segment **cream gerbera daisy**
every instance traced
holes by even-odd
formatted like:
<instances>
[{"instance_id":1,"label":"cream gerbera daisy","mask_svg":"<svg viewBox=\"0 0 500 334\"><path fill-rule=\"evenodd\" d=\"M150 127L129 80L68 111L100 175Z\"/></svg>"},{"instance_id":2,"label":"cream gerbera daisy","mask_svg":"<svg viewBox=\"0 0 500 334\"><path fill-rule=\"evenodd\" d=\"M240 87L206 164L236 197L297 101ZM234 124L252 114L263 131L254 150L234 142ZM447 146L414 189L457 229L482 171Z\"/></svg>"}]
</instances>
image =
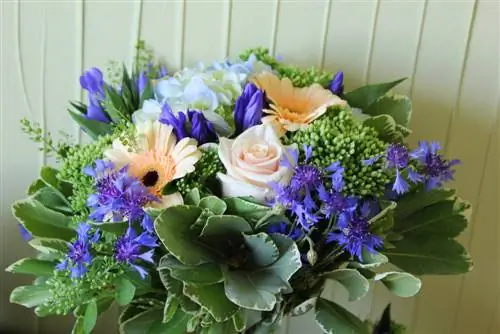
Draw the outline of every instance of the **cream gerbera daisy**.
<instances>
[{"instance_id":1,"label":"cream gerbera daisy","mask_svg":"<svg viewBox=\"0 0 500 334\"><path fill-rule=\"evenodd\" d=\"M262 118L262 123L271 123L278 133L282 136L288 131L295 131L307 125L325 113L328 107L335 105L347 105L346 101L343 100L318 84L314 84L308 87L300 88L294 87L290 79L286 78L281 79L269 72L263 72L252 79L255 85L265 92L267 97L272 102L269 109L263 110L269 115Z\"/></svg>"},{"instance_id":2,"label":"cream gerbera daisy","mask_svg":"<svg viewBox=\"0 0 500 334\"><path fill-rule=\"evenodd\" d=\"M128 172L143 183L151 193L161 199L160 203L152 203L153 207L163 208L184 203L180 193L162 196L162 191L165 186L172 181L183 177L187 174L194 171L196 162L200 159L201 153L197 147L197 140L190 138L185 138L177 142L172 126L163 124L157 121L147 120L136 125L137 135L134 145L129 146L125 145L118 139L114 140L112 147L103 154L119 168L126 165L130 166Z\"/></svg>"}]
</instances>

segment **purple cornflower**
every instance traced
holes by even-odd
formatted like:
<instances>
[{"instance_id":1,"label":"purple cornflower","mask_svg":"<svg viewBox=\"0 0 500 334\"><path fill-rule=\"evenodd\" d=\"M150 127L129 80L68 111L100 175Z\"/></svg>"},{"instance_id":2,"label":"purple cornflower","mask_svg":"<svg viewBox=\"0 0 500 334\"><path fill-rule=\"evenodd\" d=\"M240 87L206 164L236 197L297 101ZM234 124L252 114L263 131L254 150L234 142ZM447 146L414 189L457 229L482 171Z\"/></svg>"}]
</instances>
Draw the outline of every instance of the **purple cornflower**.
<instances>
[{"instance_id":1,"label":"purple cornflower","mask_svg":"<svg viewBox=\"0 0 500 334\"><path fill-rule=\"evenodd\" d=\"M296 240L300 239L303 233L301 230L296 228L294 229L290 226L283 222L280 222L282 223L271 225L268 229L268 233L277 233L289 236L292 240Z\"/></svg>"},{"instance_id":2,"label":"purple cornflower","mask_svg":"<svg viewBox=\"0 0 500 334\"><path fill-rule=\"evenodd\" d=\"M456 172L451 168L461 162L456 159L450 161L444 158L439 152L441 148L438 142L419 142L419 148L412 152L411 156L419 161L423 166L423 172L424 176L422 178L425 180L426 188L430 190L440 186L445 182L453 180L453 174Z\"/></svg>"},{"instance_id":3,"label":"purple cornflower","mask_svg":"<svg viewBox=\"0 0 500 334\"><path fill-rule=\"evenodd\" d=\"M410 187L402 175L401 171L408 167L410 158L408 148L401 144L397 143L396 144L392 144L387 148L386 157L387 164L387 168L394 169L396 170L396 175L395 180L393 186L393 190L400 194L406 193Z\"/></svg>"},{"instance_id":4,"label":"purple cornflower","mask_svg":"<svg viewBox=\"0 0 500 334\"><path fill-rule=\"evenodd\" d=\"M299 165L294 168L294 173L291 180L290 185L291 188L297 191L304 190L309 193L312 189L317 189L322 183L322 174L320 170L316 167L312 165Z\"/></svg>"},{"instance_id":5,"label":"purple cornflower","mask_svg":"<svg viewBox=\"0 0 500 334\"><path fill-rule=\"evenodd\" d=\"M98 230L90 240L88 236L91 226L85 223L80 223L77 229L77 239L72 243L68 243L68 253L65 260L56 266L56 270L63 270L70 269L71 271L70 278L81 278L88 270L87 266L89 266L92 262L92 256L89 249L90 245L97 242L99 238L99 234Z\"/></svg>"},{"instance_id":6,"label":"purple cornflower","mask_svg":"<svg viewBox=\"0 0 500 334\"><path fill-rule=\"evenodd\" d=\"M192 110L188 110L188 115L191 125L191 134L190 136L198 141L198 145L204 144L208 142L216 142L217 136L215 130L211 122L208 121L201 112Z\"/></svg>"},{"instance_id":7,"label":"purple cornflower","mask_svg":"<svg viewBox=\"0 0 500 334\"><path fill-rule=\"evenodd\" d=\"M29 241L33 238L32 235L22 224L18 223L19 233L21 236L25 241Z\"/></svg>"},{"instance_id":8,"label":"purple cornflower","mask_svg":"<svg viewBox=\"0 0 500 334\"><path fill-rule=\"evenodd\" d=\"M243 92L236 101L234 112L234 117L236 129L235 134L240 134L245 130L253 126L261 123L262 113L265 101L264 96L264 92L260 90L252 83L248 83L245 87Z\"/></svg>"},{"instance_id":9,"label":"purple cornflower","mask_svg":"<svg viewBox=\"0 0 500 334\"><path fill-rule=\"evenodd\" d=\"M332 93L338 96L342 96L343 95L344 87L344 82L343 84L344 79L344 75L342 71L338 71L334 76L330 83L329 88Z\"/></svg>"},{"instance_id":10,"label":"purple cornflower","mask_svg":"<svg viewBox=\"0 0 500 334\"><path fill-rule=\"evenodd\" d=\"M343 188L345 183L343 177L344 173L344 169L340 164L340 162L335 162L326 168L326 171L333 173L330 175L332 182L332 188L336 190L338 192L342 191Z\"/></svg>"},{"instance_id":11,"label":"purple cornflower","mask_svg":"<svg viewBox=\"0 0 500 334\"><path fill-rule=\"evenodd\" d=\"M87 200L87 206L93 210L89 218L99 222L108 220L115 221L122 221L126 219L130 221L141 220L143 228L149 231L153 229L151 220L143 210L143 206L149 202L157 200L139 180L128 175L126 166L119 170L114 170L114 164L109 161L97 160L95 169L89 166L84 169L84 172L95 179L96 183L97 193L90 195Z\"/></svg>"},{"instance_id":12,"label":"purple cornflower","mask_svg":"<svg viewBox=\"0 0 500 334\"><path fill-rule=\"evenodd\" d=\"M166 102L162 107L162 111L159 117L159 122L168 125L172 126L176 135L178 141L186 137L189 137L189 133L186 129L186 115L180 111L176 116Z\"/></svg>"},{"instance_id":13,"label":"purple cornflower","mask_svg":"<svg viewBox=\"0 0 500 334\"><path fill-rule=\"evenodd\" d=\"M147 271L142 267L136 264L136 262L142 260L150 263L154 263L153 258L154 252L153 248L158 247L157 238L146 232L144 232L138 236L130 226L124 235L117 240L114 250L115 258L118 262L126 263L138 272L143 279L148 275ZM150 249L144 252L144 248L148 248Z\"/></svg>"},{"instance_id":14,"label":"purple cornflower","mask_svg":"<svg viewBox=\"0 0 500 334\"><path fill-rule=\"evenodd\" d=\"M350 196L345 196L339 192L335 191L331 189L327 191L323 186L319 190L319 197L322 202L322 207L321 209L327 219L333 216L337 216L337 226L342 227L347 227L349 223L351 215L355 212L358 204L358 199L354 197Z\"/></svg>"},{"instance_id":15,"label":"purple cornflower","mask_svg":"<svg viewBox=\"0 0 500 334\"><path fill-rule=\"evenodd\" d=\"M383 244L383 240L378 236L371 233L368 219L370 208L370 202L365 202L359 211L354 213L351 218L349 224L345 227L341 227L340 230L332 232L328 234L327 243L336 242L353 256L357 256L362 262L362 252L364 248L370 252L375 253L377 248L380 248Z\"/></svg>"},{"instance_id":16,"label":"purple cornflower","mask_svg":"<svg viewBox=\"0 0 500 334\"><path fill-rule=\"evenodd\" d=\"M88 92L88 97L89 101L85 117L88 119L97 121L105 123L109 123L110 119L104 111L100 103L104 99L105 95L104 88L105 90L105 85L103 75L101 71L97 68L93 67L83 73L80 77L80 84L82 88Z\"/></svg>"}]
</instances>

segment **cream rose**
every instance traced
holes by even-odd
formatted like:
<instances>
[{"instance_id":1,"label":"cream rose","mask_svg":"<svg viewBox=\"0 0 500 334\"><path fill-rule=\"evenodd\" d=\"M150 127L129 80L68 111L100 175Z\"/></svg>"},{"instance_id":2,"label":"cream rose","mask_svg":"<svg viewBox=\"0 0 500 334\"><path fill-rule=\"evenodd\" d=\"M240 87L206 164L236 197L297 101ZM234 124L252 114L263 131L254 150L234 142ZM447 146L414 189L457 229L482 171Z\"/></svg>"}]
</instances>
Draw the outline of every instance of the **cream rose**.
<instances>
[{"instance_id":1,"label":"cream rose","mask_svg":"<svg viewBox=\"0 0 500 334\"><path fill-rule=\"evenodd\" d=\"M283 146L278 136L270 124L266 124L249 128L233 140L221 137L218 150L219 157L226 169L226 174L218 173L218 177L221 182L223 195L232 197L243 196L251 196L260 201L263 201L272 194L272 190L270 186L270 182L279 182L285 184L289 182L293 172L290 168L281 165L280 160L288 155L287 147Z\"/></svg>"}]
</instances>

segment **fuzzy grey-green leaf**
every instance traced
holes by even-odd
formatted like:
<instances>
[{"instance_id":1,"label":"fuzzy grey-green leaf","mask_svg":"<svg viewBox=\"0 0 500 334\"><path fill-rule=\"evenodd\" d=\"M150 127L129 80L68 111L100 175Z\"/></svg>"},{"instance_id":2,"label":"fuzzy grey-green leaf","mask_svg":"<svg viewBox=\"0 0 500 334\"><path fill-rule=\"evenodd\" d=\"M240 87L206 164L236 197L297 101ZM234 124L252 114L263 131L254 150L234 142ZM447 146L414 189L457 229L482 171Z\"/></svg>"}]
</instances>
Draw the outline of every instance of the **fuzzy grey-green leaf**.
<instances>
[{"instance_id":1,"label":"fuzzy grey-green leaf","mask_svg":"<svg viewBox=\"0 0 500 334\"><path fill-rule=\"evenodd\" d=\"M244 240L246 245L250 251L252 260L257 266L262 267L266 266L271 264L277 260L279 256L279 251L277 247L271 237L265 233L261 233L250 235L244 235Z\"/></svg>"}]
</instances>

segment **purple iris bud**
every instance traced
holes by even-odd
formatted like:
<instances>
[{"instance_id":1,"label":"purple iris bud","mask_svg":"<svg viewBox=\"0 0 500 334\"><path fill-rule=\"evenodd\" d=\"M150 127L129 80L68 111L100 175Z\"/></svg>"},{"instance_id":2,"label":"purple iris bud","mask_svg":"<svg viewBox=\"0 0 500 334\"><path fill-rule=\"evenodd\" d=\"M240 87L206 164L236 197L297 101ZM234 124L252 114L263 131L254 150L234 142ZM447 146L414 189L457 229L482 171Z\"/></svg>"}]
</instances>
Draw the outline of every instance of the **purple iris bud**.
<instances>
[{"instance_id":1,"label":"purple iris bud","mask_svg":"<svg viewBox=\"0 0 500 334\"><path fill-rule=\"evenodd\" d=\"M250 83L246 85L241 96L237 100L235 105L234 114L236 129L236 135L251 127L261 123L262 113L264 106L264 91L259 90L254 84Z\"/></svg>"},{"instance_id":2,"label":"purple iris bud","mask_svg":"<svg viewBox=\"0 0 500 334\"><path fill-rule=\"evenodd\" d=\"M208 142L216 142L217 136L215 130L213 126L204 116L201 112L197 111L190 110L188 112L188 116L191 123L191 137L196 139L198 142L198 146Z\"/></svg>"},{"instance_id":3,"label":"purple iris bud","mask_svg":"<svg viewBox=\"0 0 500 334\"><path fill-rule=\"evenodd\" d=\"M89 103L87 108L87 112L85 116L88 119L98 121L104 123L109 123L110 121L109 117L107 115L104 111L99 101L96 97L97 96L89 95Z\"/></svg>"},{"instance_id":4,"label":"purple iris bud","mask_svg":"<svg viewBox=\"0 0 500 334\"><path fill-rule=\"evenodd\" d=\"M139 74L139 75L136 82L137 88L139 95L140 97L144 91L145 87L146 88L148 81L148 77L145 71L141 71Z\"/></svg>"},{"instance_id":5,"label":"purple iris bud","mask_svg":"<svg viewBox=\"0 0 500 334\"><path fill-rule=\"evenodd\" d=\"M80 84L83 89L88 91L89 94L96 95L100 98L104 98L104 82L103 73L97 68L93 67L83 73L80 77Z\"/></svg>"},{"instance_id":6,"label":"purple iris bud","mask_svg":"<svg viewBox=\"0 0 500 334\"><path fill-rule=\"evenodd\" d=\"M18 224L19 232L22 237L25 241L30 241L32 239L32 235L22 224Z\"/></svg>"},{"instance_id":7,"label":"purple iris bud","mask_svg":"<svg viewBox=\"0 0 500 334\"><path fill-rule=\"evenodd\" d=\"M184 113L181 112L176 116L166 102L162 107L162 111L159 117L159 122L167 125L171 125L174 129L176 135L178 141L184 138L189 136L185 126L186 121L186 117Z\"/></svg>"},{"instance_id":8,"label":"purple iris bud","mask_svg":"<svg viewBox=\"0 0 500 334\"><path fill-rule=\"evenodd\" d=\"M164 77L168 74L166 66L162 65L161 64L158 70L158 73L157 78L159 79Z\"/></svg>"},{"instance_id":9,"label":"purple iris bud","mask_svg":"<svg viewBox=\"0 0 500 334\"><path fill-rule=\"evenodd\" d=\"M343 96L344 86L343 80L344 82L344 76L342 71L338 71L334 76L330 83L329 88L332 93L338 96Z\"/></svg>"}]
</instances>

